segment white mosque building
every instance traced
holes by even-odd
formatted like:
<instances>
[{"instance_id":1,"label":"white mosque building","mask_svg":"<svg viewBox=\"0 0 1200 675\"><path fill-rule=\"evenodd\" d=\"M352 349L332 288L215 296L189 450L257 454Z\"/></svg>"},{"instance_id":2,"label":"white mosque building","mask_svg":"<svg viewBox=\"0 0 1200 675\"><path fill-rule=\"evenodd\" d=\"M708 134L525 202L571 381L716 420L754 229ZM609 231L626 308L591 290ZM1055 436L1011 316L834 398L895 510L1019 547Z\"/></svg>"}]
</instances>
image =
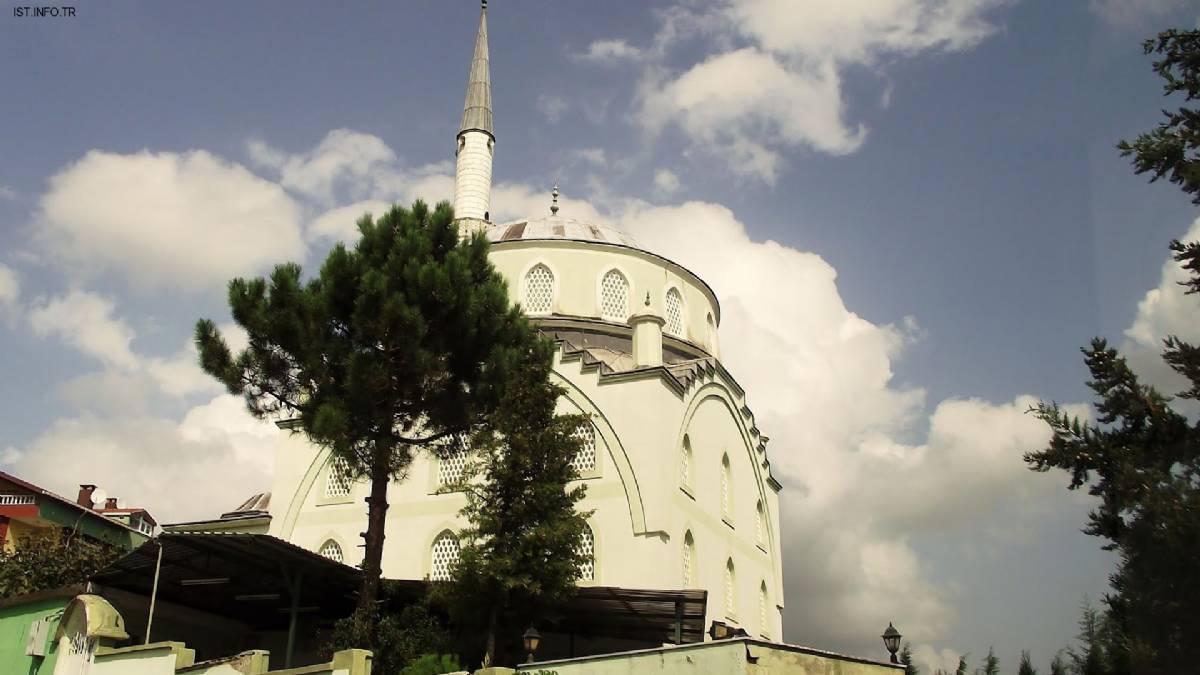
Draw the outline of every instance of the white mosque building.
<instances>
[{"instance_id":1,"label":"white mosque building","mask_svg":"<svg viewBox=\"0 0 1200 675\"><path fill-rule=\"evenodd\" d=\"M491 243L491 261L506 280L511 295L543 332L557 341L553 378L567 390L560 409L590 415L591 428L583 432L584 448L574 461L588 489L581 509L594 510L585 547L591 560L581 571L580 585L656 590L706 589L707 617L774 641L782 641L783 584L779 529L779 483L772 477L766 451L767 437L758 429L743 390L720 360L719 331L722 312L712 287L682 265L644 249L622 231L558 214L557 198L547 213L508 223L491 223L489 212L493 155L497 139L492 120L486 0L481 15L456 151L457 162L454 205L464 232L484 231ZM350 482L328 454L296 434L282 434L278 449L270 509L269 533L347 564L360 564L368 485ZM393 579L443 579L457 554L464 495L442 489L460 476L465 455L440 458L424 454L415 461L406 480L391 485L382 574Z\"/></svg>"}]
</instances>

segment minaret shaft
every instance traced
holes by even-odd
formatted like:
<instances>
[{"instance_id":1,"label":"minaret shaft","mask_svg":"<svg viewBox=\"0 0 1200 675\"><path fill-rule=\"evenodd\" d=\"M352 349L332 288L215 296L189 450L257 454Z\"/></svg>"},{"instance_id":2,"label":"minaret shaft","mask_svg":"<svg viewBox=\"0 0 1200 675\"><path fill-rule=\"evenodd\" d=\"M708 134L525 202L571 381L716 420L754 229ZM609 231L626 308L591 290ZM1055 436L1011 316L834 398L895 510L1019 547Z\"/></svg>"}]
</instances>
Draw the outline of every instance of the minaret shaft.
<instances>
[{"instance_id":1,"label":"minaret shaft","mask_svg":"<svg viewBox=\"0 0 1200 675\"><path fill-rule=\"evenodd\" d=\"M485 1L482 6L474 54L469 73L465 103L456 145L456 171L454 205L456 218L460 220L460 230L464 236L469 236L473 231L485 228L490 220L490 198L493 156L495 141L491 100L491 89L487 26L487 9Z\"/></svg>"}]
</instances>

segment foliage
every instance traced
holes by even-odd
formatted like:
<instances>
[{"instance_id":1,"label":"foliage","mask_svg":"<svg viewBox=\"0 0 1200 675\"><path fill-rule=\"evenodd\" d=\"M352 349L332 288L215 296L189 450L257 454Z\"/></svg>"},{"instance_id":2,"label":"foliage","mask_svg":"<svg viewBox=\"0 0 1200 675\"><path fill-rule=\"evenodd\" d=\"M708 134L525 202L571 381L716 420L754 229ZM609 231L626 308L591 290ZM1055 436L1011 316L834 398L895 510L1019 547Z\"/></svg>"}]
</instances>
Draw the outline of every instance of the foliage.
<instances>
[{"instance_id":1,"label":"foliage","mask_svg":"<svg viewBox=\"0 0 1200 675\"><path fill-rule=\"evenodd\" d=\"M1055 655L1055 656L1051 663L1050 670L1050 675L1068 675L1068 668L1067 663L1061 651Z\"/></svg>"},{"instance_id":2,"label":"foliage","mask_svg":"<svg viewBox=\"0 0 1200 675\"><path fill-rule=\"evenodd\" d=\"M956 669L955 675L967 675L968 670L967 659L967 655L963 654L960 658L959 663Z\"/></svg>"},{"instance_id":3,"label":"foliage","mask_svg":"<svg viewBox=\"0 0 1200 675\"><path fill-rule=\"evenodd\" d=\"M999 658L995 656L993 647L989 647L989 651L987 655L984 659L981 668L975 671L977 675L999 675Z\"/></svg>"},{"instance_id":4,"label":"foliage","mask_svg":"<svg viewBox=\"0 0 1200 675\"><path fill-rule=\"evenodd\" d=\"M357 612L335 623L333 631L324 650L327 655L346 648L370 648L373 652L373 671L384 674L403 672L426 656L439 654L450 650L451 640L441 623L423 605L415 604L404 608L397 614L374 606L369 612ZM458 667L445 670L414 672L454 672Z\"/></svg>"},{"instance_id":5,"label":"foliage","mask_svg":"<svg viewBox=\"0 0 1200 675\"><path fill-rule=\"evenodd\" d=\"M1085 488L1100 501L1090 515L1086 533L1108 540L1104 548L1118 551L1119 566L1110 579L1113 592L1106 597L1107 613L1082 626L1081 643L1097 645L1095 650L1072 653L1072 666L1081 673L1105 672L1149 674L1187 672L1200 657L1196 635L1200 633L1200 575L1195 574L1193 561L1200 555L1200 429L1170 405L1172 399L1140 381L1124 359L1098 337L1083 352L1092 379L1087 383L1098 399L1094 423L1066 413L1055 403L1042 402L1031 411L1050 426L1054 434L1047 448L1024 456L1033 470L1065 469L1070 475L1069 489ZM1123 155L1132 155L1136 173L1152 173L1151 181L1166 177L1200 205L1200 113L1182 107L1151 132L1118 146ZM1145 44L1147 52L1161 55L1154 68L1165 81L1166 94L1183 92L1188 102L1200 96L1200 31L1167 31ZM1200 401L1200 349L1171 336L1164 341L1163 361L1190 384L1178 397ZM1189 293L1200 293L1200 242L1170 243L1176 260L1191 277L1183 284Z\"/></svg>"},{"instance_id":6,"label":"foliage","mask_svg":"<svg viewBox=\"0 0 1200 675\"><path fill-rule=\"evenodd\" d=\"M462 543L458 562L452 571L452 581L435 591L446 603L459 627L486 638L484 663L498 664L497 632L502 621L505 626L523 629L536 619L539 612L562 603L572 594L584 557L579 547L588 516L575 508L586 492L584 486L567 487L578 475L571 462L580 449L577 429L591 422L583 415L555 415L556 404L565 392L549 380L555 344L548 338L542 338L526 353L507 388L507 397L471 438L473 457L458 488L466 492L467 502L461 513L469 522L459 538Z\"/></svg>"},{"instance_id":7,"label":"foliage","mask_svg":"<svg viewBox=\"0 0 1200 675\"><path fill-rule=\"evenodd\" d=\"M905 667L905 675L919 675L920 669L913 662L911 643L905 642L899 654L899 660Z\"/></svg>"},{"instance_id":8,"label":"foliage","mask_svg":"<svg viewBox=\"0 0 1200 675\"><path fill-rule=\"evenodd\" d=\"M1117 145L1123 157L1132 155L1136 174L1151 173L1151 182L1165 177L1186 193L1192 195L1193 204L1200 204L1200 111L1185 106L1173 111L1162 111L1166 119L1150 132L1139 135L1133 142L1122 141ZM1183 92L1186 102L1200 98L1200 30L1168 30L1143 43L1146 54L1157 54L1162 57L1154 63L1154 70L1164 81L1164 96Z\"/></svg>"},{"instance_id":9,"label":"foliage","mask_svg":"<svg viewBox=\"0 0 1200 675\"><path fill-rule=\"evenodd\" d=\"M1021 653L1020 661L1018 671L1018 675L1037 675L1037 672L1034 668L1031 661L1030 652L1024 649Z\"/></svg>"},{"instance_id":10,"label":"foliage","mask_svg":"<svg viewBox=\"0 0 1200 675\"><path fill-rule=\"evenodd\" d=\"M123 551L114 545L91 540L59 528L47 528L46 530L20 535L12 552L0 548L0 599L81 583L123 555Z\"/></svg>"},{"instance_id":11,"label":"foliage","mask_svg":"<svg viewBox=\"0 0 1200 675\"><path fill-rule=\"evenodd\" d=\"M370 480L363 583L358 602L359 611L369 611L378 594L389 481L404 478L416 450L447 436L468 432L494 407L517 356L532 341L533 331L516 306L509 305L504 281L487 260L488 245L482 234L460 242L451 207L443 202L432 211L420 200L409 209L396 206L375 221L367 214L357 224L361 237L351 251L339 243L327 256L317 277L303 283L299 264L278 264L268 279L232 279L228 288L233 319L248 333L249 346L234 357L212 321L198 320L195 337L203 369L224 383L231 393L242 395L249 410L258 417L293 417L302 433L346 463L352 476Z\"/></svg>"},{"instance_id":12,"label":"foliage","mask_svg":"<svg viewBox=\"0 0 1200 675\"><path fill-rule=\"evenodd\" d=\"M456 656L444 654L425 654L400 671L398 675L439 675L461 671L462 669Z\"/></svg>"}]
</instances>

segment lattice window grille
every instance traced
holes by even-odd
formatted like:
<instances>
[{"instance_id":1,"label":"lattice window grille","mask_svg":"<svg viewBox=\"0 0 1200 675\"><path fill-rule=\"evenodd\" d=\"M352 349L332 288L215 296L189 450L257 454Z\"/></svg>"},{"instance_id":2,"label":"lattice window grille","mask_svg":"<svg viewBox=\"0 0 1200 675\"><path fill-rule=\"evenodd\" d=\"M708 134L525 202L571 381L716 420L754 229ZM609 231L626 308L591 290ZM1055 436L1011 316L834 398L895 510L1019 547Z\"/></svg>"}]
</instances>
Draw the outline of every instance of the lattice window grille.
<instances>
[{"instance_id":1,"label":"lattice window grille","mask_svg":"<svg viewBox=\"0 0 1200 675\"><path fill-rule=\"evenodd\" d=\"M672 287L666 295L665 310L666 329L669 334L682 337L684 332L683 322L682 299L678 290Z\"/></svg>"},{"instance_id":2,"label":"lattice window grille","mask_svg":"<svg viewBox=\"0 0 1200 675\"><path fill-rule=\"evenodd\" d=\"M734 583L735 585L735 572L732 560L728 560L725 572L725 611L727 616L735 616L736 601Z\"/></svg>"},{"instance_id":3,"label":"lattice window grille","mask_svg":"<svg viewBox=\"0 0 1200 675\"><path fill-rule=\"evenodd\" d=\"M623 274L616 270L611 270L603 276L601 284L601 314L603 319L619 322L625 322L628 317L628 307L629 285L628 281Z\"/></svg>"},{"instance_id":4,"label":"lattice window grille","mask_svg":"<svg viewBox=\"0 0 1200 675\"><path fill-rule=\"evenodd\" d=\"M595 548L594 535L590 528L585 527L580 542L578 550L583 559L579 569L579 578L582 580L594 580L595 576Z\"/></svg>"},{"instance_id":5,"label":"lattice window grille","mask_svg":"<svg viewBox=\"0 0 1200 675\"><path fill-rule=\"evenodd\" d=\"M344 563L344 556L341 546L335 541L331 540L327 540L320 548L318 552L321 556L339 563Z\"/></svg>"},{"instance_id":6,"label":"lattice window grille","mask_svg":"<svg viewBox=\"0 0 1200 675\"><path fill-rule=\"evenodd\" d=\"M448 532L444 532L435 539L432 547L431 580L436 581L450 580L452 570L459 557L460 545L457 537Z\"/></svg>"},{"instance_id":7,"label":"lattice window grille","mask_svg":"<svg viewBox=\"0 0 1200 675\"><path fill-rule=\"evenodd\" d=\"M351 482L348 464L343 458L336 457L328 465L325 487L325 496L329 498L339 498L349 496L351 488Z\"/></svg>"},{"instance_id":8,"label":"lattice window grille","mask_svg":"<svg viewBox=\"0 0 1200 675\"><path fill-rule=\"evenodd\" d=\"M692 484L692 450L689 443L685 440L681 453L680 472L680 481L683 486L690 488Z\"/></svg>"},{"instance_id":9,"label":"lattice window grille","mask_svg":"<svg viewBox=\"0 0 1200 675\"><path fill-rule=\"evenodd\" d=\"M764 509L761 501L759 500L756 511L756 542L761 545L764 541Z\"/></svg>"},{"instance_id":10,"label":"lattice window grille","mask_svg":"<svg viewBox=\"0 0 1200 675\"><path fill-rule=\"evenodd\" d=\"M438 454L438 483L440 487L452 487L456 485L462 480L469 455L469 448L464 440L457 438L453 438L440 448Z\"/></svg>"},{"instance_id":11,"label":"lattice window grille","mask_svg":"<svg viewBox=\"0 0 1200 675\"><path fill-rule=\"evenodd\" d=\"M768 600L765 582L760 586L759 593L759 604L760 634L764 636L768 636L768 624L767 620Z\"/></svg>"},{"instance_id":12,"label":"lattice window grille","mask_svg":"<svg viewBox=\"0 0 1200 675\"><path fill-rule=\"evenodd\" d=\"M685 588L689 587L693 581L694 540L689 532L685 539L682 554L682 580Z\"/></svg>"},{"instance_id":13,"label":"lattice window grille","mask_svg":"<svg viewBox=\"0 0 1200 675\"><path fill-rule=\"evenodd\" d=\"M572 460L571 464L578 474L583 475L596 469L596 435L595 428L589 423L584 423L573 432L573 436L581 441L580 448Z\"/></svg>"},{"instance_id":14,"label":"lattice window grille","mask_svg":"<svg viewBox=\"0 0 1200 675\"><path fill-rule=\"evenodd\" d=\"M524 301L524 308L528 314L547 314L552 312L554 292L554 276L547 266L539 263L528 271L525 278Z\"/></svg>"}]
</instances>

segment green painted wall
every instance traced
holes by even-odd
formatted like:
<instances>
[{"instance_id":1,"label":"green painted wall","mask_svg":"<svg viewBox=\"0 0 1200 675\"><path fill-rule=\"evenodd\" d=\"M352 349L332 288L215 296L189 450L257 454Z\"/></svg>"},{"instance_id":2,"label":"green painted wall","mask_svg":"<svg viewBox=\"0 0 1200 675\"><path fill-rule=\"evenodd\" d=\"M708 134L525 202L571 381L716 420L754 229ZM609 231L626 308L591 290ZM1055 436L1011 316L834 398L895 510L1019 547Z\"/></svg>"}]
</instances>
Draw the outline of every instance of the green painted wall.
<instances>
[{"instance_id":1,"label":"green painted wall","mask_svg":"<svg viewBox=\"0 0 1200 675\"><path fill-rule=\"evenodd\" d=\"M93 515L49 499L39 499L39 517L55 523L68 530L78 526L80 532L90 537L116 545L128 550L134 548L144 542L147 538L97 514Z\"/></svg>"},{"instance_id":2,"label":"green painted wall","mask_svg":"<svg viewBox=\"0 0 1200 675\"><path fill-rule=\"evenodd\" d=\"M71 597L54 597L13 606L0 607L0 664L3 664L3 673L15 675L49 675L53 672L57 655L57 645L52 641L64 608ZM49 617L54 618L47 632L46 657L28 657L25 652L27 638L31 625L37 620Z\"/></svg>"}]
</instances>

